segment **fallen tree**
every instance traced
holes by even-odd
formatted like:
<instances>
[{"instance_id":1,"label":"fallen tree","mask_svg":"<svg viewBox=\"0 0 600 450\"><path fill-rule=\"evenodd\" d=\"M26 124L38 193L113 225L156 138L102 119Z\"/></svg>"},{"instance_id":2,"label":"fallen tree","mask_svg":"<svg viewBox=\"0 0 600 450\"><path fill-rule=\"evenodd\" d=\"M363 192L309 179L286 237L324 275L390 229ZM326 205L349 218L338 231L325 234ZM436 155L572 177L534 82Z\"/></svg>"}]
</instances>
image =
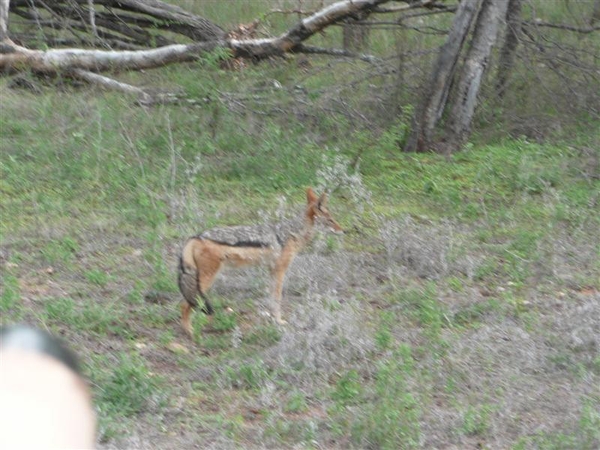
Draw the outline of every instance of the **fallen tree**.
<instances>
[{"instance_id":1,"label":"fallen tree","mask_svg":"<svg viewBox=\"0 0 600 450\"><path fill-rule=\"evenodd\" d=\"M289 52L324 53L353 56L350 52L333 49L321 49L303 45L304 41L331 25L358 14L368 14L379 5L390 0L346 0L329 5L303 19L283 34L270 38L253 38L234 32L225 33L220 27L205 19L184 11L180 8L157 0L47 0L43 2L32 0L0 0L0 71L7 73L30 71L38 74L66 76L139 95L143 103L157 100L141 89L120 82L100 73L149 69L175 63L195 60L207 52L220 51L221 58L243 58L255 60L279 56ZM62 35L69 34L71 38L62 37L64 42L105 48L68 48L32 49L20 44L28 35L24 32L11 41L8 30L8 11L35 23L39 29L47 27L55 31L61 24ZM179 43L156 32L167 31L191 39L192 43ZM433 2L426 0L406 4L407 8L421 7ZM60 42L60 36L55 32L49 32L49 42Z\"/></svg>"}]
</instances>

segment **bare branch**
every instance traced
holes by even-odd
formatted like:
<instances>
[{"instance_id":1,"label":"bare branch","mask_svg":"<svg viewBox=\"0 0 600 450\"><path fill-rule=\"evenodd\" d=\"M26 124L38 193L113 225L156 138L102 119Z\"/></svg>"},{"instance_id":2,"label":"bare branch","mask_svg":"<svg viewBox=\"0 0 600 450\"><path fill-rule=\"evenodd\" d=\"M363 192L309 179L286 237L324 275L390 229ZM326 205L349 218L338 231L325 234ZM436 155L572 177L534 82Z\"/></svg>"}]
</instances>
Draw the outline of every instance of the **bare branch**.
<instances>
[{"instance_id":1,"label":"bare branch","mask_svg":"<svg viewBox=\"0 0 600 450\"><path fill-rule=\"evenodd\" d=\"M423 8L428 8L432 9L437 8L446 8L446 5L439 3L435 0L426 0L414 1L404 0L404 4L390 7L378 7L373 9L373 13L394 13L408 10L412 9Z\"/></svg>"},{"instance_id":2,"label":"bare branch","mask_svg":"<svg viewBox=\"0 0 600 450\"><path fill-rule=\"evenodd\" d=\"M398 20L398 22L419 17L430 16L439 14L450 13L455 13L457 9L457 6L445 6L443 7L439 7L434 10L430 10L405 14L401 16Z\"/></svg>"},{"instance_id":3,"label":"bare branch","mask_svg":"<svg viewBox=\"0 0 600 450\"><path fill-rule=\"evenodd\" d=\"M354 15L362 11L370 11L378 5L390 0L345 0L331 4L318 12L302 20L295 26L279 37L270 39L240 40L232 39L228 41L230 48L234 51L234 55L244 57L259 59L271 56L277 56L290 51L303 42L326 27L335 23L349 16Z\"/></svg>"},{"instance_id":4,"label":"bare branch","mask_svg":"<svg viewBox=\"0 0 600 450\"><path fill-rule=\"evenodd\" d=\"M71 44L64 43L60 45L86 45L92 47L96 44L95 40L99 40L102 46L109 48L126 49L138 49L147 48L149 43L154 40L161 45L170 45L175 43L161 36L153 36L141 27L133 26L127 26L120 21L110 20L107 15L99 14L95 14L95 32L92 36L91 40L74 32L75 31L88 32L88 27L82 22L76 19L78 17L71 12L64 12L60 18L56 15L56 20L50 19L40 20L38 15L31 12L19 9L15 9L14 14L29 20L34 20L40 29L44 27L51 30L63 28L69 28L76 39L68 40ZM51 32L49 31L44 33L44 42L49 45L53 39ZM116 35L110 31L113 31L123 36ZM53 16L56 13L52 11Z\"/></svg>"},{"instance_id":5,"label":"bare branch","mask_svg":"<svg viewBox=\"0 0 600 450\"><path fill-rule=\"evenodd\" d=\"M121 8L127 10L146 14L152 17L163 20L168 20L187 25L188 29L185 35L196 40L204 40L219 39L223 38L225 33L222 28L211 22L201 17L192 14L177 6L173 5L157 0L96 0L96 3L106 6ZM81 2L86 0L76 0L74 1Z\"/></svg>"},{"instance_id":6,"label":"bare branch","mask_svg":"<svg viewBox=\"0 0 600 450\"><path fill-rule=\"evenodd\" d=\"M148 102L151 100L151 96L142 89L116 80L102 75L80 69L74 69L70 71L70 75L76 78L87 82L88 83L102 87L111 90L115 90L129 94L133 94L139 96L140 100Z\"/></svg>"},{"instance_id":7,"label":"bare branch","mask_svg":"<svg viewBox=\"0 0 600 450\"><path fill-rule=\"evenodd\" d=\"M539 20L533 21L524 21L523 24L527 26L538 27L545 27L564 30L571 31L579 33L586 34L592 33L600 30L600 25L595 25L587 27L577 27L572 25L564 24L557 24L543 21Z\"/></svg>"},{"instance_id":8,"label":"bare branch","mask_svg":"<svg viewBox=\"0 0 600 450\"><path fill-rule=\"evenodd\" d=\"M120 12L129 12L139 14L139 24L159 29L167 28L171 31L196 41L206 41L223 38L225 34L224 30L217 25L203 18L190 13L179 7L157 0L11 0L9 9L13 12L20 10L28 11L39 5L51 14L60 17L65 15L81 22L87 27L91 25L90 16L95 14L97 26L99 16L102 12L102 7L106 12L105 17L115 25L122 20ZM127 23L135 23L135 21L127 21ZM100 8L97 12L96 7Z\"/></svg>"},{"instance_id":9,"label":"bare branch","mask_svg":"<svg viewBox=\"0 0 600 450\"><path fill-rule=\"evenodd\" d=\"M370 63L374 63L380 61L380 59L372 55L364 54L360 54L345 50L341 49L332 49L313 46L307 46L300 44L293 49L293 53L316 54L322 54L331 56L335 56L352 58L359 59L366 62Z\"/></svg>"},{"instance_id":10,"label":"bare branch","mask_svg":"<svg viewBox=\"0 0 600 450\"><path fill-rule=\"evenodd\" d=\"M367 22L363 23L357 22L356 25L362 25L372 27L372 28L384 30L389 29L394 29L394 27L400 27L404 29L412 30L423 34L436 35L447 35L449 31L442 29L436 28L431 26L421 27L409 26L404 24L399 20L395 21L387 21Z\"/></svg>"},{"instance_id":11,"label":"bare branch","mask_svg":"<svg viewBox=\"0 0 600 450\"><path fill-rule=\"evenodd\" d=\"M290 15L295 14L299 16L307 16L315 13L313 12L315 11L304 11L300 9L273 9L261 16L261 21L263 21L268 17L275 14Z\"/></svg>"}]
</instances>

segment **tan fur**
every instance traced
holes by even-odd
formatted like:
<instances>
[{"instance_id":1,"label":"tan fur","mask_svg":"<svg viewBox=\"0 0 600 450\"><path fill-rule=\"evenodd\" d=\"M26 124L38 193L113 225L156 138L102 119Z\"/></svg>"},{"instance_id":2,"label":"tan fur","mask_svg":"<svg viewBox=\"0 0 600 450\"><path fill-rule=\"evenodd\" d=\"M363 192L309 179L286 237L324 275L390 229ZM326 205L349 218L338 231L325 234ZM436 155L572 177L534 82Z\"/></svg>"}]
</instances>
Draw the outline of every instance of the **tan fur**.
<instances>
[{"instance_id":1,"label":"tan fur","mask_svg":"<svg viewBox=\"0 0 600 450\"><path fill-rule=\"evenodd\" d=\"M225 266L240 267L260 264L269 266L271 270L273 303L272 312L275 320L279 323L285 323L281 316L281 304L284 278L292 260L313 237L313 230L317 222L322 223L335 232L343 232L342 228L335 221L325 207L326 195L318 197L310 187L307 191L307 206L299 222L280 223L265 227L227 227L208 231L196 237L190 238L183 248L180 260L179 275L179 286L184 298L181 307L182 314L181 323L187 334L192 338L191 313L192 308L198 305L198 296L204 301L205 312L212 314L212 307L206 295L220 270Z\"/></svg>"}]
</instances>

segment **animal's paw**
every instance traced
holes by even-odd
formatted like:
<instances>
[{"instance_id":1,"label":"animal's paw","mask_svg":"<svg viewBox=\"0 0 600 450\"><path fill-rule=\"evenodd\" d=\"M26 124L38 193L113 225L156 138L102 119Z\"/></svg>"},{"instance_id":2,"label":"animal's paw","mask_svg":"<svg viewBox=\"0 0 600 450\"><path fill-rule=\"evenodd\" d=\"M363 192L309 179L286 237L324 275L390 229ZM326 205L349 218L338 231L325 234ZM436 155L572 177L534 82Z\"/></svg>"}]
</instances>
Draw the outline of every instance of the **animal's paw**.
<instances>
[{"instance_id":1,"label":"animal's paw","mask_svg":"<svg viewBox=\"0 0 600 450\"><path fill-rule=\"evenodd\" d=\"M288 322L282 319L275 314L272 313L268 311L262 311L260 314L264 317L269 319L279 325L286 325L289 323Z\"/></svg>"}]
</instances>

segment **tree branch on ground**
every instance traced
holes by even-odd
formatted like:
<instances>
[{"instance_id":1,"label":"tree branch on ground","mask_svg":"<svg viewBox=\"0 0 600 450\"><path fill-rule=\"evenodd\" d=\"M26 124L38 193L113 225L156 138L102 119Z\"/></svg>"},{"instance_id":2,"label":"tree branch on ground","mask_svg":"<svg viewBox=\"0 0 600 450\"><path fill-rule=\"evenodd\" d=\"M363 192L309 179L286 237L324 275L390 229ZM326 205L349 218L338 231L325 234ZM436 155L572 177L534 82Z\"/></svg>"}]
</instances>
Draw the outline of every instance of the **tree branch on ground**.
<instances>
[{"instance_id":1,"label":"tree branch on ground","mask_svg":"<svg viewBox=\"0 0 600 450\"><path fill-rule=\"evenodd\" d=\"M374 60L370 56L302 46L303 42L330 25L362 12L366 13L389 0L344 0L329 5L301 20L286 32L277 37L258 39L237 39L226 34L220 27L205 19L188 13L180 8L156 0L46 0L43 4L46 8L45 12L29 10L36 0L0 0L0 32L3 37L0 49L0 72L13 73L25 70L52 75L72 76L96 84L142 95L142 101L149 102L141 91L105 76L93 77L93 73L149 69L175 63L196 60L205 53L221 49L222 58L245 58L256 60L279 56L289 52L318 53L358 58L370 62ZM93 37L102 38L105 47L108 39L122 47L132 47L146 41L147 45L165 44L152 49L130 50L106 50L75 48L40 50L27 48L10 40L8 34L8 10L23 17L29 17L37 22L38 26L56 27L58 21L68 24L74 36L79 32L92 32ZM194 39L193 43L186 44L172 43L160 35L153 39L147 30L152 27L176 32ZM105 11L92 10L91 6L104 7ZM130 13L145 15L140 19Z\"/></svg>"}]
</instances>

